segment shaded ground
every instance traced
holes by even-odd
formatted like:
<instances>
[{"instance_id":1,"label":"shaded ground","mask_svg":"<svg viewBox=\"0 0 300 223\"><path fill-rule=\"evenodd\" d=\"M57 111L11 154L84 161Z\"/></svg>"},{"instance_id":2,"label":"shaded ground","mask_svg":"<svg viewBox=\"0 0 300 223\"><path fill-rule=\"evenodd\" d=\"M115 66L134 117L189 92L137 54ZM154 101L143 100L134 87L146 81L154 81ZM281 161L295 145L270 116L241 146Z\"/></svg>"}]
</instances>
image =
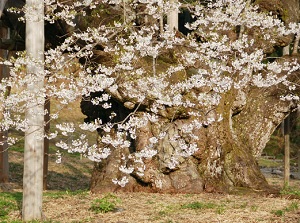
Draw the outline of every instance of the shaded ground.
<instances>
[{"instance_id":1,"label":"shaded ground","mask_svg":"<svg viewBox=\"0 0 300 223\"><path fill-rule=\"evenodd\" d=\"M160 194L138 193L117 193L115 194L120 202L116 204L116 208L114 212L102 213L96 213L90 209L94 200L105 197L104 193L96 195L88 193L88 189L92 164L89 160L83 159L75 155L64 155L62 164L55 164L55 157L51 155L49 166L49 190L44 193L44 210L45 222L85 222L108 223L110 222L119 223L153 222L162 223L180 222L201 223L226 222L232 223L237 222L241 223L246 222L281 222L300 223L300 200L294 196L288 195L261 194L259 191L251 192L244 190L239 190L234 194L210 194L206 193L194 195L195 194ZM2 218L0 213L0 222L20 222L21 183L22 177L22 152L10 151L11 183L7 185L2 185L2 191L9 191L9 193L0 193L5 197L0 198L0 206L1 204L1 199L6 200L5 196L11 196L12 201L16 203L7 216ZM268 179L271 185L278 187L282 186L282 176L270 175ZM290 184L300 191L300 181L296 180L292 180Z\"/></svg>"},{"instance_id":2,"label":"shaded ground","mask_svg":"<svg viewBox=\"0 0 300 223\"><path fill-rule=\"evenodd\" d=\"M92 162L84 158L81 159L79 155L68 155L63 156L61 165L55 163L56 158L54 154L50 154L49 161L49 168L48 181L47 185L49 190L61 190L63 191L88 190L90 182L90 177L93 164ZM23 161L23 154L19 152L10 151L9 158L11 160L10 165L10 183L6 185L8 191L20 191L22 188Z\"/></svg>"}]
</instances>

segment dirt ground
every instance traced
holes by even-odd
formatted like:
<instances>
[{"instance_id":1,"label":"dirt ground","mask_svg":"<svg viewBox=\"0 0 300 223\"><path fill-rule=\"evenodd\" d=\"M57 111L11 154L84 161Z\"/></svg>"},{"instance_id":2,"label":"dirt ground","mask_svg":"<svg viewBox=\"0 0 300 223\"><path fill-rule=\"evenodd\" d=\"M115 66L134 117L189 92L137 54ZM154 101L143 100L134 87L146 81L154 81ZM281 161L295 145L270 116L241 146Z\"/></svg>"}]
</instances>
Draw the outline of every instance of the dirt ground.
<instances>
[{"instance_id":1,"label":"dirt ground","mask_svg":"<svg viewBox=\"0 0 300 223\"><path fill-rule=\"evenodd\" d=\"M214 194L205 194L193 195L175 194L171 195L163 194L131 193L129 194L121 193L115 195L122 201L117 206L116 211L112 212L96 214L90 210L91 201L100 196L86 193L73 196L65 196L55 199L46 196L44 200L44 210L45 218L55 220L61 222L108 222L120 223L153 222L183 222L197 223L204 222L210 223L215 222L234 222L238 223L245 222L288 222L293 223L300 222L300 210L287 211L281 216L275 213L281 213L280 210L285 210L296 202L299 204L299 200L295 200L279 198L244 195L245 196ZM211 207L200 209L184 208L186 204L191 204L195 202L211 204Z\"/></svg>"},{"instance_id":2,"label":"dirt ground","mask_svg":"<svg viewBox=\"0 0 300 223\"><path fill-rule=\"evenodd\" d=\"M211 223L215 222L244 223L256 222L271 223L279 222L286 223L300 223L300 199L286 195L262 194L257 191L247 192L241 190L234 194L212 194L208 193L198 194L164 194L142 193L117 193L113 195L118 198L118 202L115 207L114 211L105 213L95 213L91 208L93 201L98 198L103 198L105 194L91 194L88 190L92 163L86 159L82 159L78 156L64 155L62 164L55 164L55 157L51 155L49 166L49 176L48 189L45 193L43 211L45 222L84 222L107 223L140 223L144 222L165 223ZM11 183L2 186L2 191L20 192L22 187L21 183L22 177L22 153L10 151L10 159ZM272 177L268 179L271 185L280 187L283 181L281 177ZM11 222L14 220L20 220L20 210L12 212L9 218ZM300 190L300 181L292 180L291 185Z\"/></svg>"}]
</instances>

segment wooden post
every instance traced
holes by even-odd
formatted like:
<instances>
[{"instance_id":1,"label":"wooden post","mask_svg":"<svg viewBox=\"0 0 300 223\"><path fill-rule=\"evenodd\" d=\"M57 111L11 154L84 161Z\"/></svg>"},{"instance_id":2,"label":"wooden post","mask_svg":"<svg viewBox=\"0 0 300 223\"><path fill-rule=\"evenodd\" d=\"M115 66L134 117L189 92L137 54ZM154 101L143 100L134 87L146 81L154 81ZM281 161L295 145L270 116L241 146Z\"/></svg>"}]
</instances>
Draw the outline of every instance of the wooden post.
<instances>
[{"instance_id":1,"label":"wooden post","mask_svg":"<svg viewBox=\"0 0 300 223\"><path fill-rule=\"evenodd\" d=\"M283 129L284 141L284 187L285 187L289 186L290 172L290 115L288 115L283 122L282 129ZM283 48L283 56L288 55L289 55L289 45Z\"/></svg>"},{"instance_id":2,"label":"wooden post","mask_svg":"<svg viewBox=\"0 0 300 223\"><path fill-rule=\"evenodd\" d=\"M284 121L284 145L285 143L284 152L284 187L288 187L289 186L290 172L290 115L288 115Z\"/></svg>"},{"instance_id":3,"label":"wooden post","mask_svg":"<svg viewBox=\"0 0 300 223\"><path fill-rule=\"evenodd\" d=\"M300 36L298 33L295 37L293 48L292 55L297 55L298 53L298 48L300 37Z\"/></svg>"},{"instance_id":4,"label":"wooden post","mask_svg":"<svg viewBox=\"0 0 300 223\"><path fill-rule=\"evenodd\" d=\"M298 148L297 159L298 173L298 178L300 178L300 148ZM297 111L296 115L297 113L297 123L296 121L297 125L300 124L299 120L298 122L299 119L298 119L300 116L300 106L298 106Z\"/></svg>"},{"instance_id":5,"label":"wooden post","mask_svg":"<svg viewBox=\"0 0 300 223\"><path fill-rule=\"evenodd\" d=\"M47 190L47 185L48 167L49 147L49 139L45 137L44 140L44 159L43 176L43 190ZM44 108L47 112L44 117L45 125L45 132L46 134L50 132L50 99L48 98L46 98Z\"/></svg>"},{"instance_id":6,"label":"wooden post","mask_svg":"<svg viewBox=\"0 0 300 223\"><path fill-rule=\"evenodd\" d=\"M178 30L178 10L176 9L177 10L170 11L167 16L167 22L169 26L169 28L172 32L175 28L175 30ZM170 0L170 3L177 3L178 0Z\"/></svg>"},{"instance_id":7,"label":"wooden post","mask_svg":"<svg viewBox=\"0 0 300 223\"><path fill-rule=\"evenodd\" d=\"M8 153L8 148L6 140L7 138L7 131L3 131L5 132L0 132L0 143L1 141L0 150L0 183L8 183L9 181L9 170Z\"/></svg>"},{"instance_id":8,"label":"wooden post","mask_svg":"<svg viewBox=\"0 0 300 223\"><path fill-rule=\"evenodd\" d=\"M44 107L45 99L41 92L44 87L45 76L44 69L44 50L45 44L44 25L44 1L36 0L26 0L26 5L29 11L25 13L26 25L26 50L27 56L30 61L27 65L27 74L34 77L34 83L28 83L26 87L28 92L32 95L32 99L25 113L25 117L28 123L28 127L25 132L24 157L23 191L22 210L22 220L26 222L34 220L42 220L43 181L44 133Z\"/></svg>"},{"instance_id":9,"label":"wooden post","mask_svg":"<svg viewBox=\"0 0 300 223\"><path fill-rule=\"evenodd\" d=\"M298 176L300 179L300 147L298 150L298 155L297 153L298 159L297 158L298 163L297 161L298 165Z\"/></svg>"},{"instance_id":10,"label":"wooden post","mask_svg":"<svg viewBox=\"0 0 300 223\"><path fill-rule=\"evenodd\" d=\"M9 180L9 171L8 152L8 148L7 139L8 135L7 131L2 131L0 130L0 179L0 183L7 183ZM0 65L0 80L6 77L10 74L9 73L8 67L4 65ZM0 38L7 39L9 38L9 28L3 26L1 27L0 28ZM0 57L4 59L4 60L8 59L8 51L1 48L0 53ZM1 110L0 119L2 119L4 110ZM7 94L9 94L9 89L7 89Z\"/></svg>"}]
</instances>

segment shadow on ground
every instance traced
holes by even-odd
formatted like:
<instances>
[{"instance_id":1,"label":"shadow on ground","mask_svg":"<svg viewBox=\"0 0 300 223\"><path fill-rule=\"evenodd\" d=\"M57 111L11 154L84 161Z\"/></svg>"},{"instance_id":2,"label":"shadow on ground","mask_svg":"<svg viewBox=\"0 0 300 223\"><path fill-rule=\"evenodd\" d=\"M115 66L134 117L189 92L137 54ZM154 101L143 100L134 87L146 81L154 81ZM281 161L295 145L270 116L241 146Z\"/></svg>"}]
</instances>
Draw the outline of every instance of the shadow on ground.
<instances>
[{"instance_id":1,"label":"shadow on ground","mask_svg":"<svg viewBox=\"0 0 300 223\"><path fill-rule=\"evenodd\" d=\"M47 181L47 190L59 190L66 191L85 190L89 189L90 184L91 172L93 166L93 162L83 158L67 156L62 164L55 164L55 157L50 157L49 161L49 165ZM9 158L9 183L1 185L2 191L16 191L22 189L23 173L23 165L22 154L17 152L13 152Z\"/></svg>"}]
</instances>

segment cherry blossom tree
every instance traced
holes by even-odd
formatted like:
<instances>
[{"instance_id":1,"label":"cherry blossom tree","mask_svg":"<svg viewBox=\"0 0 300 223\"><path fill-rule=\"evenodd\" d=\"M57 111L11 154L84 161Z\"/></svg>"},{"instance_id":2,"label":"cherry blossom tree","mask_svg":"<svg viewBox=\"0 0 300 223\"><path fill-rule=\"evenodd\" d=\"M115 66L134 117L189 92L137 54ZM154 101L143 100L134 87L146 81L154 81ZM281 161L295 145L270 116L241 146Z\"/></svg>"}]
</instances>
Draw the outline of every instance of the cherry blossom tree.
<instances>
[{"instance_id":1,"label":"cherry blossom tree","mask_svg":"<svg viewBox=\"0 0 300 223\"><path fill-rule=\"evenodd\" d=\"M293 42L294 35L299 33L298 14L294 7L290 7L294 1L289 1L285 4L267 4L267 1L252 2L243 0L197 1L184 6L193 14L193 21L185 26L191 31L188 36L180 35L166 24L161 28L162 15L168 15L175 10L180 11L181 2L157 0L136 0L68 1L64 4L53 0L47 0L45 19L50 23L57 24L58 19L64 20L60 24L66 34L63 43L51 48L45 52L45 75L49 76L44 86L36 90L40 95L59 100L63 107L82 97L81 106L83 113L87 115L85 122L78 126L73 123L59 123L56 130L44 136L50 139L59 136L61 140L56 146L71 153L79 152L95 162L91 185L92 191L141 190L167 192L180 192L223 191L232 186L242 186L260 189L269 187L256 162L274 129L298 103L298 79L299 65L297 55L274 58L269 55ZM1 81L1 89L11 85L16 89L8 98L4 98L1 90L4 106L10 109L11 113L5 113L1 124L1 128L15 128L28 131L30 118L22 119L21 114L30 108L30 93L24 87L36 80L35 75L24 74L24 67L30 62L21 53L7 64L11 64L11 77ZM84 134L68 143L68 136L79 128L83 131L98 131L98 145L91 145ZM80 62L80 72L66 74L62 71L77 66L76 61ZM58 118L59 110L49 114L52 120ZM10 137L10 144L15 140Z\"/></svg>"},{"instance_id":2,"label":"cherry blossom tree","mask_svg":"<svg viewBox=\"0 0 300 223\"><path fill-rule=\"evenodd\" d=\"M189 6L195 21L186 26L192 31L188 37L178 36L167 28L160 35L155 24L140 27L139 24L127 27L118 25L123 31L108 34L117 42L102 43L99 51L82 63L90 62L101 65L101 69L109 70L112 77L117 78L118 88L103 90L87 96L82 103L83 112L88 116L87 121L101 120L104 128L98 127L100 145L111 153L107 160L95 164L92 180L92 191L108 191L117 190L120 185L129 184L122 190L136 190L186 192L195 192L219 190L223 191L231 186L242 186L260 189L269 187L256 162L275 127L280 123L289 111L297 106L297 90L296 75L299 67L296 57L286 57L275 60L269 57L276 49L290 44L293 40L293 34L298 32L297 23L288 23L297 21L289 4L285 5L279 4L271 9L263 0L258 4L252 4L248 1L206 1L201 4ZM153 21L157 21L162 13L167 14L173 9L168 2L153 1L136 14L147 14ZM282 14L287 11L291 13L282 21ZM115 15L118 9L113 5L111 9ZM117 184L114 188L111 181Z\"/></svg>"},{"instance_id":3,"label":"cherry blossom tree","mask_svg":"<svg viewBox=\"0 0 300 223\"><path fill-rule=\"evenodd\" d=\"M108 129L99 130L100 135L99 140L103 147L114 141L107 148L111 153L107 160L96 164L92 179L92 191L116 191L119 185L129 184L121 190L138 190L179 192L224 191L231 186L241 186L264 189L269 187L256 162L275 127L280 123L289 111L296 107L298 99L295 80L298 69L297 57L286 57L275 60L269 57L276 49L290 44L294 33L298 32L297 23L289 24L281 18L284 11L292 11L280 3L274 8L269 9L264 1L251 5L249 1L207 1L191 8L195 21L187 25L192 32L186 39L166 30L161 36L154 24L149 28L144 26L135 32L128 28L128 33L113 46L119 50L114 58L127 59L126 70L116 72L119 88L113 91L108 90L92 95L92 104L82 102L83 111L91 121L99 117L107 125L116 126L113 132ZM109 115L100 106L107 105L102 98L108 91L111 97L109 106L117 114L112 125ZM156 1L147 5L146 10L158 10L157 15L161 13L160 9L171 10L168 6L168 2ZM95 55L95 62L113 70L121 65L105 61L108 57ZM140 118L139 127L126 135L124 130L133 122L138 125L133 113ZM141 47L138 52L131 52L128 45ZM121 138L129 140L128 145L121 144ZM290 21L294 19L291 13L285 19ZM111 179L117 184L114 188L111 183ZM152 21L159 19L153 14ZM127 122L121 121L130 116Z\"/></svg>"}]
</instances>

